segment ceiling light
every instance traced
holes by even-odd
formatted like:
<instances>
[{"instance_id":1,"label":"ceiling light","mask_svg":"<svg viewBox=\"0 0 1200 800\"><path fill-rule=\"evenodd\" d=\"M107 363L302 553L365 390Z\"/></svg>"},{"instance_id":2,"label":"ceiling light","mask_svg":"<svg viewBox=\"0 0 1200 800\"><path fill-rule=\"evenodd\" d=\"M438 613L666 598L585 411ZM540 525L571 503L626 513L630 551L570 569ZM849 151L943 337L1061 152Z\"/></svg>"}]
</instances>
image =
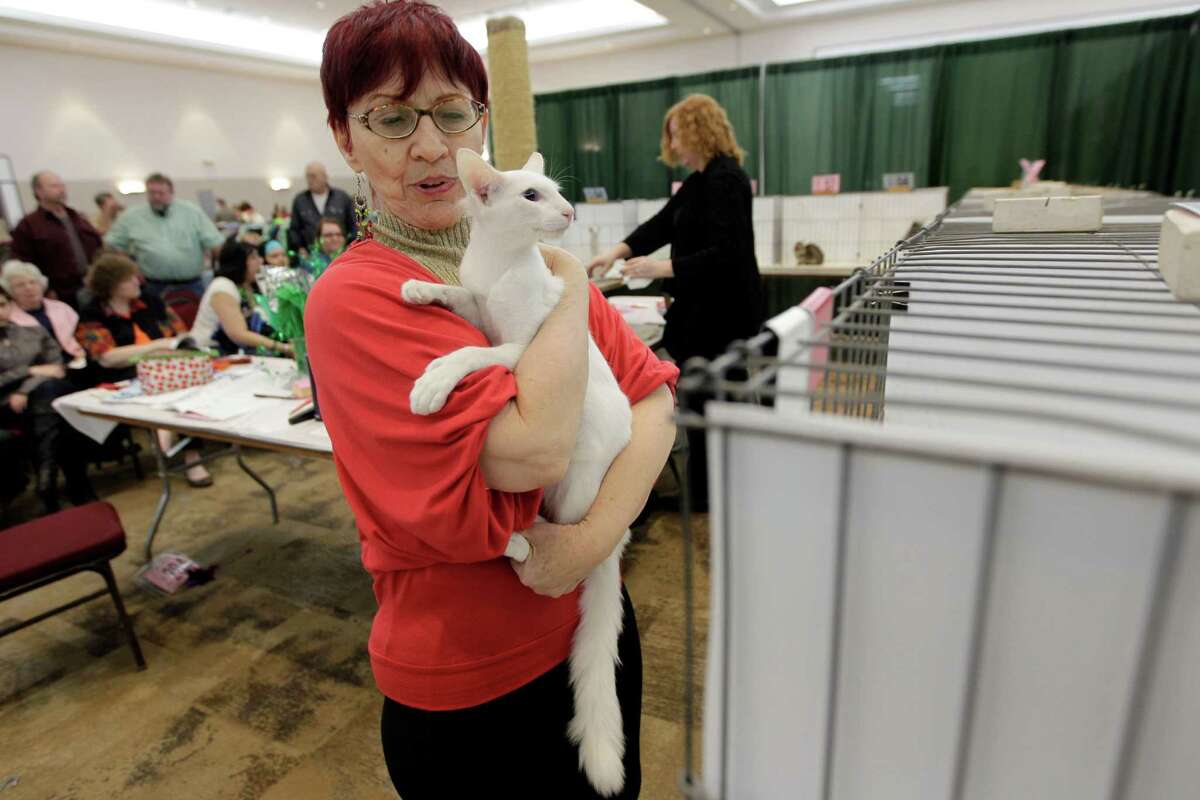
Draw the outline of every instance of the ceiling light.
<instances>
[{"instance_id":1,"label":"ceiling light","mask_svg":"<svg viewBox=\"0 0 1200 800\"><path fill-rule=\"evenodd\" d=\"M485 15L467 18L458 23L459 30L466 39L479 50L485 50L487 46L486 19L504 16L518 16L525 24L527 41L531 44L568 40L667 25L667 19L635 0L608 0L604 3L597 3L590 0L566 0L561 2L529 8L523 6L497 10Z\"/></svg>"},{"instance_id":2,"label":"ceiling light","mask_svg":"<svg viewBox=\"0 0 1200 800\"><path fill-rule=\"evenodd\" d=\"M710 35L712 32L712 28L708 26L707 26L702 29L702 33L705 35Z\"/></svg>"},{"instance_id":3,"label":"ceiling light","mask_svg":"<svg viewBox=\"0 0 1200 800\"><path fill-rule=\"evenodd\" d=\"M128 179L117 182L118 191L123 195L140 194L145 193L146 189L144 181L136 179Z\"/></svg>"},{"instance_id":4,"label":"ceiling light","mask_svg":"<svg viewBox=\"0 0 1200 800\"><path fill-rule=\"evenodd\" d=\"M269 186L274 191L283 191L291 188L292 184L289 178L280 176L281 177L274 177L269 180Z\"/></svg>"},{"instance_id":5,"label":"ceiling light","mask_svg":"<svg viewBox=\"0 0 1200 800\"><path fill-rule=\"evenodd\" d=\"M326 7L326 3L322 0L316 0L316 8L319 10L324 10Z\"/></svg>"},{"instance_id":6,"label":"ceiling light","mask_svg":"<svg viewBox=\"0 0 1200 800\"><path fill-rule=\"evenodd\" d=\"M150 41L197 45L213 50L230 51L315 66L320 64L324 31L300 28L266 22L256 17L242 16L231 26L229 14L161 0L108 0L100 4L94 0L57 0L53 4L40 0L0 0L0 16L103 33L129 36Z\"/></svg>"}]
</instances>

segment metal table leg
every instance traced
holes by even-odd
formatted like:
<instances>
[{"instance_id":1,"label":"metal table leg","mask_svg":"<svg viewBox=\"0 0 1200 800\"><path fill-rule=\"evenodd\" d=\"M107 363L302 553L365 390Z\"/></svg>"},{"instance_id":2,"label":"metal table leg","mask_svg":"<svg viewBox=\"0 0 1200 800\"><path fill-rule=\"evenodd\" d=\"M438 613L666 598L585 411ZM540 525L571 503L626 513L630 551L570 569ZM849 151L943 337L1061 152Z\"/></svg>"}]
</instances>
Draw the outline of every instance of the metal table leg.
<instances>
[{"instance_id":1,"label":"metal table leg","mask_svg":"<svg viewBox=\"0 0 1200 800\"><path fill-rule=\"evenodd\" d=\"M240 468L261 486L267 494L270 502L274 524L278 524L279 518L275 493L271 487L257 474L248 466L244 460L242 451L240 445L232 445L233 449L237 459Z\"/></svg>"},{"instance_id":2,"label":"metal table leg","mask_svg":"<svg viewBox=\"0 0 1200 800\"><path fill-rule=\"evenodd\" d=\"M156 461L157 470L162 486L161 493L156 508L155 513L148 530L145 543L144 554L146 561L150 561L152 557L152 547L153 541L171 496L169 473L166 457L161 448L156 430L150 429L149 434Z\"/></svg>"}]
</instances>

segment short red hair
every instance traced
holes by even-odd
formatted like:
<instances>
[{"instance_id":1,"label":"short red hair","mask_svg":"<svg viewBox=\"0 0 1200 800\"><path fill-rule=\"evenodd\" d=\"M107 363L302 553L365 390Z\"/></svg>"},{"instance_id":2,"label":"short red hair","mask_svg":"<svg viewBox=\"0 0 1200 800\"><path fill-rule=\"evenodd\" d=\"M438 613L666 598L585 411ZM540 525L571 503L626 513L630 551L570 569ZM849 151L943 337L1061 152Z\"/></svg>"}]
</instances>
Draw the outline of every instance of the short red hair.
<instances>
[{"instance_id":1,"label":"short red hair","mask_svg":"<svg viewBox=\"0 0 1200 800\"><path fill-rule=\"evenodd\" d=\"M411 96L430 68L443 77L464 86L475 100L488 104L488 79L482 57L463 37L452 20L436 6L417 0L374 0L339 19L329 30L325 39L320 73L328 123L333 130L344 131L348 128L348 111L351 104L398 75L402 77L401 100Z\"/></svg>"}]
</instances>

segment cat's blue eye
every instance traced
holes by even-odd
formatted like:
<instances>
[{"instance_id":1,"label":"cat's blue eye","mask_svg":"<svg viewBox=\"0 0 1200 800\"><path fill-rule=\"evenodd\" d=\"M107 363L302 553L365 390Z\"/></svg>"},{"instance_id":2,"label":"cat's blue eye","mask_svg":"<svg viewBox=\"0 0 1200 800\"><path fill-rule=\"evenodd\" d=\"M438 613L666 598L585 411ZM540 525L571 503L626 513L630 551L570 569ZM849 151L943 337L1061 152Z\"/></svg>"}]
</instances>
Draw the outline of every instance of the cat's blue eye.
<instances>
[{"instance_id":1,"label":"cat's blue eye","mask_svg":"<svg viewBox=\"0 0 1200 800\"><path fill-rule=\"evenodd\" d=\"M539 198L539 195L537 191L532 189L529 189L522 193L523 198L532 202L536 202Z\"/></svg>"}]
</instances>

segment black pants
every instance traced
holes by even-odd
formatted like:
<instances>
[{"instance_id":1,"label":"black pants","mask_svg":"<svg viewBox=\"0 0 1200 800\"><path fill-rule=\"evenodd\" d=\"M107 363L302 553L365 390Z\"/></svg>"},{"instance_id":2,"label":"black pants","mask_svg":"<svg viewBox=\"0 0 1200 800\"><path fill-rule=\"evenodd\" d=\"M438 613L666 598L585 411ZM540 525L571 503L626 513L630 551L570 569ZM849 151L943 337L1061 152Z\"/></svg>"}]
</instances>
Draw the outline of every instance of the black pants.
<instances>
[{"instance_id":1,"label":"black pants","mask_svg":"<svg viewBox=\"0 0 1200 800\"><path fill-rule=\"evenodd\" d=\"M21 415L13 414L8 404L8 395L0 401L0 425L21 429L30 440L33 460L38 471L38 487L48 511L57 510L56 469L61 468L67 483L68 493L73 503L80 504L96 498L86 474L88 441L71 427L53 408L52 403L57 398L73 392L75 388L69 381L62 379L51 379L41 383L29 393L27 407Z\"/></svg>"},{"instance_id":2,"label":"black pants","mask_svg":"<svg viewBox=\"0 0 1200 800\"><path fill-rule=\"evenodd\" d=\"M403 800L424 800L428 798L521 798L525 800L567 800L599 798L578 767L578 752L565 733L574 708L566 661L525 686L483 705L461 710L437 712L419 710L385 699L381 723L383 750L391 779ZM628 594L623 589L624 625L618 648L621 665L617 669L617 689L625 729L625 790L617 797L630 800L639 796L641 783L639 726L641 714L642 660L634 610Z\"/></svg>"}]
</instances>

